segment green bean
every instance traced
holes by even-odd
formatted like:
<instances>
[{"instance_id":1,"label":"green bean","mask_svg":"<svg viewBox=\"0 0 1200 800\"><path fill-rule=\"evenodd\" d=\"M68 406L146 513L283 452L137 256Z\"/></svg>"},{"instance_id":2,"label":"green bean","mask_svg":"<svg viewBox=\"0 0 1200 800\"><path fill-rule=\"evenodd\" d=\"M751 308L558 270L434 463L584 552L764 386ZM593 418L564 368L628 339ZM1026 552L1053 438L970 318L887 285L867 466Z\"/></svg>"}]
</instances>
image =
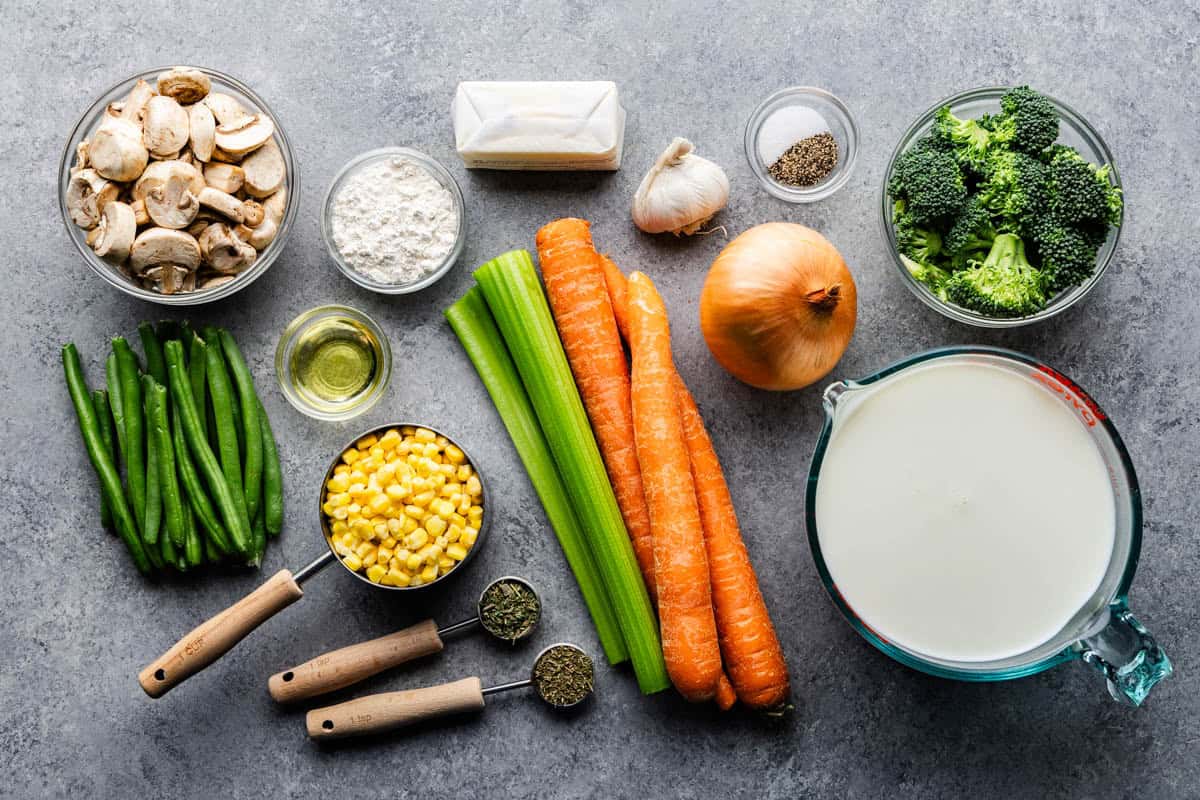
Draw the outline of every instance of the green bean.
<instances>
[{"instance_id":1,"label":"green bean","mask_svg":"<svg viewBox=\"0 0 1200 800\"><path fill-rule=\"evenodd\" d=\"M203 540L205 557L208 563L215 564L221 563L222 553L218 550L210 536L204 535Z\"/></svg>"},{"instance_id":2,"label":"green bean","mask_svg":"<svg viewBox=\"0 0 1200 800\"><path fill-rule=\"evenodd\" d=\"M150 376L143 376L144 392L147 398L147 413L148 430L153 437L157 459L159 486L166 531L172 538L176 549L185 545L186 527L185 513L177 476L177 467L169 422L167 389Z\"/></svg>"},{"instance_id":3,"label":"green bean","mask_svg":"<svg viewBox=\"0 0 1200 800\"><path fill-rule=\"evenodd\" d=\"M250 518L245 502L240 452L233 413L234 403L234 392L222 353L218 335L213 329L210 336L206 335L206 356L207 360L206 375L209 394L212 401L215 415L219 458L226 482L237 500L246 510L246 519Z\"/></svg>"},{"instance_id":4,"label":"green bean","mask_svg":"<svg viewBox=\"0 0 1200 800\"><path fill-rule=\"evenodd\" d=\"M199 336L192 333L187 345L189 379L197 408L202 412L207 411L206 384L206 369L207 363L205 342ZM209 434L208 413L201 413L200 420L202 428L206 436Z\"/></svg>"},{"instance_id":5,"label":"green bean","mask_svg":"<svg viewBox=\"0 0 1200 800\"><path fill-rule=\"evenodd\" d=\"M266 533L263 513L260 509L260 513L256 515L252 527L253 554L248 563L254 566L260 566L265 551L266 537Z\"/></svg>"},{"instance_id":6,"label":"green bean","mask_svg":"<svg viewBox=\"0 0 1200 800\"><path fill-rule=\"evenodd\" d=\"M234 494L225 479L218 461L204 436L200 426L196 405L184 367L182 345L177 342L168 342L165 349L171 393L179 410L182 424L187 442L200 470L207 481L217 506L220 510L234 548L240 554L247 557L251 552L251 537L250 524L240 497Z\"/></svg>"},{"instance_id":7,"label":"green bean","mask_svg":"<svg viewBox=\"0 0 1200 800\"><path fill-rule=\"evenodd\" d=\"M142 533L143 542L151 547L159 538L163 508L161 482L159 467L160 457L159 444L153 430L152 416L150 406L151 398L148 392L143 392L146 408L146 435L145 515ZM150 376L143 376L144 380Z\"/></svg>"},{"instance_id":8,"label":"green bean","mask_svg":"<svg viewBox=\"0 0 1200 800\"><path fill-rule=\"evenodd\" d=\"M167 535L163 535L160 539L159 546L161 558L165 564L172 567L181 572L186 570L186 562L183 558L180 549L176 547L171 537Z\"/></svg>"},{"instance_id":9,"label":"green bean","mask_svg":"<svg viewBox=\"0 0 1200 800\"><path fill-rule=\"evenodd\" d=\"M184 506L186 539L183 552L189 568L199 566L204 562L203 542L194 516L190 506Z\"/></svg>"},{"instance_id":10,"label":"green bean","mask_svg":"<svg viewBox=\"0 0 1200 800\"><path fill-rule=\"evenodd\" d=\"M198 475L186 442L178 406L172 406L172 440L181 484L189 500L189 504L205 531L222 553L228 554L232 551L232 547Z\"/></svg>"},{"instance_id":11,"label":"green bean","mask_svg":"<svg viewBox=\"0 0 1200 800\"><path fill-rule=\"evenodd\" d=\"M232 373L241 410L241 423L243 427L244 455L243 483L248 516L256 518L261 501L264 463L262 428L258 418L259 403L251 373L233 337L227 330L221 329L218 333L221 347Z\"/></svg>"},{"instance_id":12,"label":"green bean","mask_svg":"<svg viewBox=\"0 0 1200 800\"><path fill-rule=\"evenodd\" d=\"M142 546L132 512L122 490L120 478L112 459L104 447L94 409L89 397L78 353L73 344L66 344L61 352L68 389L74 406L82 436L90 459L99 477L102 491L107 497L117 531L129 550L137 569L146 575L151 571L151 565Z\"/></svg>"},{"instance_id":13,"label":"green bean","mask_svg":"<svg viewBox=\"0 0 1200 800\"><path fill-rule=\"evenodd\" d=\"M130 496L135 520L141 529L146 520L146 456L142 402L136 357L124 337L115 337L112 342L115 356L125 433L125 444L124 455Z\"/></svg>"},{"instance_id":14,"label":"green bean","mask_svg":"<svg viewBox=\"0 0 1200 800\"><path fill-rule=\"evenodd\" d=\"M256 408L262 431L264 461L263 468L263 497L264 521L267 532L272 536L278 535L282 529L284 512L281 466L277 446L269 420L260 399L256 398Z\"/></svg>"},{"instance_id":15,"label":"green bean","mask_svg":"<svg viewBox=\"0 0 1200 800\"><path fill-rule=\"evenodd\" d=\"M160 341L152 325L146 321L138 325L138 330L146 360L147 367L146 372L160 384L165 386L166 378L166 370Z\"/></svg>"},{"instance_id":16,"label":"green bean","mask_svg":"<svg viewBox=\"0 0 1200 800\"><path fill-rule=\"evenodd\" d=\"M113 426L107 392L101 389L91 391L91 398L92 404L98 424L100 434L105 450L115 462ZM114 527L110 508L105 494L101 491L100 500L100 518L102 527L111 531Z\"/></svg>"},{"instance_id":17,"label":"green bean","mask_svg":"<svg viewBox=\"0 0 1200 800\"><path fill-rule=\"evenodd\" d=\"M126 450L123 402L121 394L119 375L115 353L110 353L106 360L106 380L111 411L111 415L115 423L118 451L120 457L124 459ZM114 464L118 463L114 459Z\"/></svg>"}]
</instances>

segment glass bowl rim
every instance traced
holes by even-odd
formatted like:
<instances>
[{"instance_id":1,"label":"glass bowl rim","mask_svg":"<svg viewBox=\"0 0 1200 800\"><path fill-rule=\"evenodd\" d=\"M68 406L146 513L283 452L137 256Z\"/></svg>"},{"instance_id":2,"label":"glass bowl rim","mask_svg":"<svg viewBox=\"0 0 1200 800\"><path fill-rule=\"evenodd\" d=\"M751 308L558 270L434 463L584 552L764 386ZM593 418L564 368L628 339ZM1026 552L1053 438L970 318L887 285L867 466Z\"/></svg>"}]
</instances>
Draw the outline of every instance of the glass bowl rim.
<instances>
[{"instance_id":1,"label":"glass bowl rim","mask_svg":"<svg viewBox=\"0 0 1200 800\"><path fill-rule=\"evenodd\" d=\"M880 191L881 229L892 260L905 284L918 299L947 318L976 327L999 329L1021 327L1051 318L1065 311L1091 293L1108 269L1114 257L1123 227L1126 206L1123 202L1120 218L1110 231L1111 244L1106 242L1101 248L1103 255L1091 277L1083 283L1051 299L1051 304L1037 313L1023 317L995 317L979 314L940 299L913 277L903 263L890 219L892 206L887 190L887 184L899 156L910 148L941 107L948 105L952 107L974 100L998 100L1012 86L982 86L954 94L929 107L908 127L893 150L882 178ZM1105 140L1086 118L1067 104L1050 95L1043 93L1063 116L1067 117L1082 133L1088 144L1101 154L1110 169L1110 181L1118 190L1123 188L1115 161ZM1056 303L1052 301L1064 295L1064 299Z\"/></svg>"},{"instance_id":2,"label":"glass bowl rim","mask_svg":"<svg viewBox=\"0 0 1200 800\"><path fill-rule=\"evenodd\" d=\"M458 260L465 246L467 225L465 201L460 186L448 169L436 159L416 149L402 146L384 146L359 153L344 164L333 177L324 195L321 218L321 235L330 256L341 273L358 286L380 294L395 295L414 293L430 286L446 275ZM334 243L332 233L332 205L336 192L345 179L370 162L395 154L417 162L434 176L451 194L458 218L458 226L455 243L437 268L416 281L404 284L391 284L374 281L360 274L347 264Z\"/></svg>"},{"instance_id":3,"label":"glass bowl rim","mask_svg":"<svg viewBox=\"0 0 1200 800\"><path fill-rule=\"evenodd\" d=\"M75 157L74 143L83 138L83 133L94 125L107 106L104 98L139 79L147 80L178 65L165 65L137 72L114 83L100 93L97 99L79 117L67 138L60 161L57 192L59 209L70 239L90 268L106 282L129 296L162 305L186 307L206 304L231 296L260 278L280 256L299 210L301 181L299 168L289 140L277 114L261 97L238 78L210 67L187 65L191 69L196 69L234 89L270 117L275 127L273 136L283 155L288 172L284 189L288 192L286 209L275 238L259 255L252 266L233 280L208 290L166 295L136 286L99 257L87 246L81 229L72 222L66 205L65 184Z\"/></svg>"}]
</instances>

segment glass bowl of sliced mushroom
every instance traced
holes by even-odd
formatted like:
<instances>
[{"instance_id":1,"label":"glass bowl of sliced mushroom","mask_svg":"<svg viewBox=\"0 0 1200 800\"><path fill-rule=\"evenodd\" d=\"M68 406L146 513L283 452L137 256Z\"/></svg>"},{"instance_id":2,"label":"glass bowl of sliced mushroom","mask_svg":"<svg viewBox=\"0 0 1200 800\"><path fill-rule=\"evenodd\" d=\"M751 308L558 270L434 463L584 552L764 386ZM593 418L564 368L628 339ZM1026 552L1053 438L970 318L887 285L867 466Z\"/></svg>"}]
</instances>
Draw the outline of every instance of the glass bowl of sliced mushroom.
<instances>
[{"instance_id":1,"label":"glass bowl of sliced mushroom","mask_svg":"<svg viewBox=\"0 0 1200 800\"><path fill-rule=\"evenodd\" d=\"M221 299L248 285L267 270L281 252L298 207L299 177L288 141L274 114L255 93L235 78L205 67L174 66L141 72L110 88L87 110L73 130L63 155L60 170L60 208L70 237L94 272L126 294L167 305L195 305Z\"/></svg>"}]
</instances>

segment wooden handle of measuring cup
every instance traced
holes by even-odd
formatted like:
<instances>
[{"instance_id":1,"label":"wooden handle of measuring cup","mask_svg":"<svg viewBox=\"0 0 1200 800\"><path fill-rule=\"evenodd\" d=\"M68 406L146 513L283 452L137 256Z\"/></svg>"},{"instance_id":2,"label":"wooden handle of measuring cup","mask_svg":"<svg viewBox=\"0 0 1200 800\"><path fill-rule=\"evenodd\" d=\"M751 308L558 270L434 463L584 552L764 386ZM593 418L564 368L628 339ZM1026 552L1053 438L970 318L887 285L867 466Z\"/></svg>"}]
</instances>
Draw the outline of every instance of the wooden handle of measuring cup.
<instances>
[{"instance_id":1,"label":"wooden handle of measuring cup","mask_svg":"<svg viewBox=\"0 0 1200 800\"><path fill-rule=\"evenodd\" d=\"M153 698L158 698L178 684L213 663L261 624L302 596L302 591L289 570L283 569L242 599L189 632L165 653L142 670L139 675L139 682L146 693Z\"/></svg>"},{"instance_id":2,"label":"wooden handle of measuring cup","mask_svg":"<svg viewBox=\"0 0 1200 800\"><path fill-rule=\"evenodd\" d=\"M322 654L300 665L271 676L268 682L269 693L277 701L283 703L294 702L330 692L350 685L410 660L442 651L443 643L433 620L427 620L385 636Z\"/></svg>"},{"instance_id":3,"label":"wooden handle of measuring cup","mask_svg":"<svg viewBox=\"0 0 1200 800\"><path fill-rule=\"evenodd\" d=\"M334 739L383 732L450 714L481 710L485 706L479 677L469 677L461 680L432 687L371 695L331 706L312 710L306 716L307 734L314 739Z\"/></svg>"}]
</instances>

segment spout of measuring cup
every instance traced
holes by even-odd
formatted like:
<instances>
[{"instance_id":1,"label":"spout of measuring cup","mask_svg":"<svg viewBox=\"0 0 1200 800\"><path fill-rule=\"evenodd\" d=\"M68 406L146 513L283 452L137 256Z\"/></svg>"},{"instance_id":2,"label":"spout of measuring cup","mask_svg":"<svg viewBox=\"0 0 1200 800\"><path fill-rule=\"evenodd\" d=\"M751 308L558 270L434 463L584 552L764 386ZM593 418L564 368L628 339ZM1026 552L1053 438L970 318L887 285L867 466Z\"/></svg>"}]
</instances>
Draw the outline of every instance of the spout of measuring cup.
<instances>
[{"instance_id":1,"label":"spout of measuring cup","mask_svg":"<svg viewBox=\"0 0 1200 800\"><path fill-rule=\"evenodd\" d=\"M839 381L826 387L822 395L822 405L825 412L831 420L841 399L848 391L858 386L851 381Z\"/></svg>"},{"instance_id":2,"label":"spout of measuring cup","mask_svg":"<svg viewBox=\"0 0 1200 800\"><path fill-rule=\"evenodd\" d=\"M1157 683L1172 674L1173 670L1170 660L1147 629L1134 617L1123 601L1110 606L1108 623L1094 634L1080 641L1076 647L1082 660L1104 674L1110 695L1120 703L1138 707Z\"/></svg>"}]
</instances>

